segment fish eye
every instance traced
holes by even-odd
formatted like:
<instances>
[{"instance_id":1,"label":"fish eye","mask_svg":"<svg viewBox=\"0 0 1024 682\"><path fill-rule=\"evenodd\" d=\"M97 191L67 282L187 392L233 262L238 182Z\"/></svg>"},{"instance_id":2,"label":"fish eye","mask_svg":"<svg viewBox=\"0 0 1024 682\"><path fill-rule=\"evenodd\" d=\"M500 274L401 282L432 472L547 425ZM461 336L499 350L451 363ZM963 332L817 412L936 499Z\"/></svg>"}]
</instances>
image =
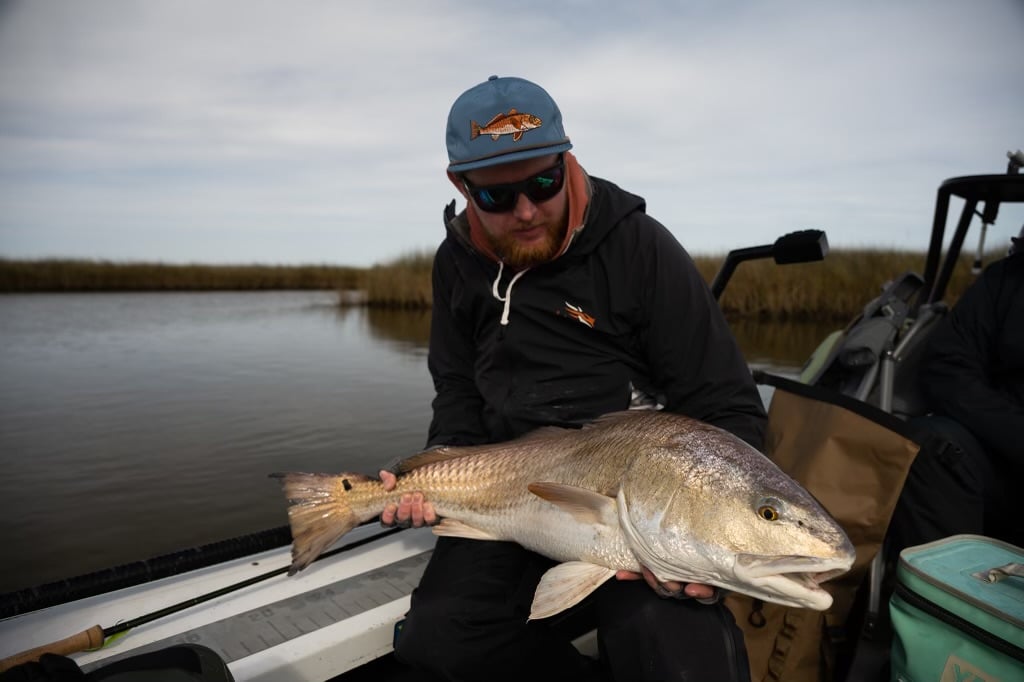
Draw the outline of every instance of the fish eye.
<instances>
[{"instance_id":1,"label":"fish eye","mask_svg":"<svg viewBox=\"0 0 1024 682\"><path fill-rule=\"evenodd\" d=\"M779 519L779 515L777 509L770 505L766 504L759 507L757 511L758 515L765 520L773 522Z\"/></svg>"}]
</instances>

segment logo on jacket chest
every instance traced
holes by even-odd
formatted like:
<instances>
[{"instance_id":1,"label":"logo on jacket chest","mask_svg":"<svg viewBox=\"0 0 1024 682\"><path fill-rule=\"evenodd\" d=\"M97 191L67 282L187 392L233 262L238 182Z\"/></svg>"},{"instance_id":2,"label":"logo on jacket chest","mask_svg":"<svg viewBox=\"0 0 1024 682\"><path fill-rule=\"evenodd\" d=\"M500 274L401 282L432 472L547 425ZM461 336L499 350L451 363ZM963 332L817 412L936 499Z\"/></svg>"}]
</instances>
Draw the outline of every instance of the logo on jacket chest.
<instances>
[{"instance_id":1,"label":"logo on jacket chest","mask_svg":"<svg viewBox=\"0 0 1024 682\"><path fill-rule=\"evenodd\" d=\"M591 328L594 328L596 320L593 316L585 312L583 308L572 304L566 301L564 309L559 311L559 315L566 315Z\"/></svg>"}]
</instances>

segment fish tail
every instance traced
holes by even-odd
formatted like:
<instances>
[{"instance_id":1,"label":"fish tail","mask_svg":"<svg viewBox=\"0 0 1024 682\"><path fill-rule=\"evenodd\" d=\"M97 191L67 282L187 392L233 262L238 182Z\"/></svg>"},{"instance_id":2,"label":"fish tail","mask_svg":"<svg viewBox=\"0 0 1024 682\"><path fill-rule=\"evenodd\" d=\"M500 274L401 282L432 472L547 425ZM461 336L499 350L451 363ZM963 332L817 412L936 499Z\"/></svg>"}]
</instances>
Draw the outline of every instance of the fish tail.
<instances>
[{"instance_id":1,"label":"fish tail","mask_svg":"<svg viewBox=\"0 0 1024 682\"><path fill-rule=\"evenodd\" d=\"M480 125L475 121L471 121L471 140L476 138L480 136L481 129Z\"/></svg>"},{"instance_id":2,"label":"fish tail","mask_svg":"<svg viewBox=\"0 0 1024 682\"><path fill-rule=\"evenodd\" d=\"M353 490L353 485L371 480L365 476L357 474L277 473L270 476L280 479L284 493L289 503L288 514L293 541L292 558L289 575L293 575L310 564L328 547L363 521L350 503L348 493Z\"/></svg>"}]
</instances>

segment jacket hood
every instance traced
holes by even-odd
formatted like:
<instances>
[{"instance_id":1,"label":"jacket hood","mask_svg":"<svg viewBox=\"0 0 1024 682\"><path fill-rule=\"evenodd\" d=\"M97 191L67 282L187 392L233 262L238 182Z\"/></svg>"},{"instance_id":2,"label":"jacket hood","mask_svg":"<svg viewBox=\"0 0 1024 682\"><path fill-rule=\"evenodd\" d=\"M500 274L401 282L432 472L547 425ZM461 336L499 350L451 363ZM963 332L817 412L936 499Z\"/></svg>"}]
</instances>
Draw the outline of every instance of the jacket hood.
<instances>
[{"instance_id":1,"label":"jacket hood","mask_svg":"<svg viewBox=\"0 0 1024 682\"><path fill-rule=\"evenodd\" d=\"M618 229L629 215L635 212L646 213L646 203L643 198L622 189L613 183L598 177L587 176L591 190L584 230L579 232L578 238L565 255L571 257L581 257L593 251L613 230Z\"/></svg>"}]
</instances>

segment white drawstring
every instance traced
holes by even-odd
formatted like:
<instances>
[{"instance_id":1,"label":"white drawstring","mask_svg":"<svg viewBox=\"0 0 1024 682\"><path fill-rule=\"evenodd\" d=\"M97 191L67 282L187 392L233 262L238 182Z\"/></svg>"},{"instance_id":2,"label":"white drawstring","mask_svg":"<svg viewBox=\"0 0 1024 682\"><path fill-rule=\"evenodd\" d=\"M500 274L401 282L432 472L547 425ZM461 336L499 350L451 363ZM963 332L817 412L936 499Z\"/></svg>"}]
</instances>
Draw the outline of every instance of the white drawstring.
<instances>
[{"instance_id":1,"label":"white drawstring","mask_svg":"<svg viewBox=\"0 0 1024 682\"><path fill-rule=\"evenodd\" d=\"M509 320L512 288L514 284L529 268L522 269L512 277L508 285L504 296L499 294L498 287L503 272L504 262L499 260L499 268L497 276L492 285L492 296L499 301L504 302L504 308L500 324L507 327Z\"/></svg>"}]
</instances>

